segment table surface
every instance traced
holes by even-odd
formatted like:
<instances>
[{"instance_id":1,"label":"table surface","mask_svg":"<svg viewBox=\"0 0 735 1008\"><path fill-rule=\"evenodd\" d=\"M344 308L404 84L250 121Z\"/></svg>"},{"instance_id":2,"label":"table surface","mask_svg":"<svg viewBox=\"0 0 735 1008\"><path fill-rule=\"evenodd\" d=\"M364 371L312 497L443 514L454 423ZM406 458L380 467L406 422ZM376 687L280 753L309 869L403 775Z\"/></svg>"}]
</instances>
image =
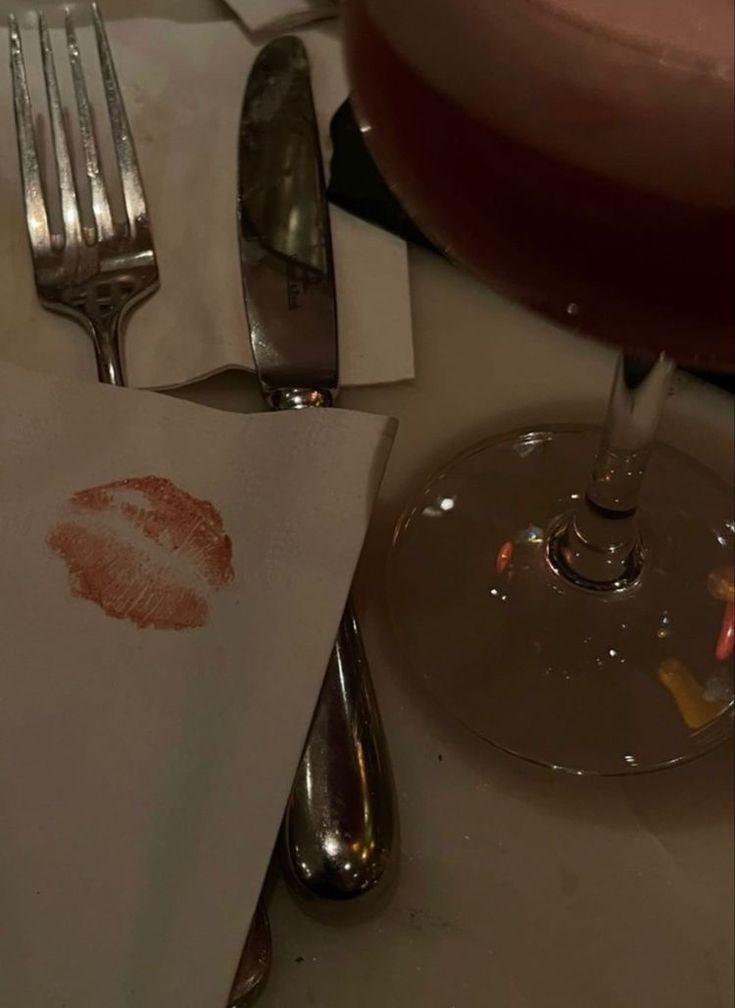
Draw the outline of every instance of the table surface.
<instances>
[{"instance_id":1,"label":"table surface","mask_svg":"<svg viewBox=\"0 0 735 1008\"><path fill-rule=\"evenodd\" d=\"M428 252L412 251L411 270L417 377L411 384L345 391L341 406L398 416L400 428L356 581L357 601L392 755L400 819L400 856L383 888L355 903L328 905L295 899L274 866L266 887L274 941L274 964L260 1008L491 1008L723 1008L733 1003L732 954L733 918L732 747L725 747L688 766L626 779L580 779L537 768L493 749L453 722L411 681L397 657L382 609L384 557L396 515L412 486L440 462L471 442L516 426L554 421L600 421L615 360L612 352L565 332L500 297ZM732 479L733 403L728 396L682 376L667 407L661 436ZM262 408L254 378L230 372L176 394L207 404L242 411Z\"/></svg>"}]
</instances>

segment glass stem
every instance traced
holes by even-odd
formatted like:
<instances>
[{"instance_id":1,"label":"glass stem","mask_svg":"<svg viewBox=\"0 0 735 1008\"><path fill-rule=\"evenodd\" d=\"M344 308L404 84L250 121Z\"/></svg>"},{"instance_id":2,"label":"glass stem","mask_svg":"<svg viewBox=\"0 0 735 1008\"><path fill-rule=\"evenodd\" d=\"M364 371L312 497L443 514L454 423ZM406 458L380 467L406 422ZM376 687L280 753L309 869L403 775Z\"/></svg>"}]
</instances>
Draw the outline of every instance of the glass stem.
<instances>
[{"instance_id":1,"label":"glass stem","mask_svg":"<svg viewBox=\"0 0 735 1008\"><path fill-rule=\"evenodd\" d=\"M642 573L646 552L639 528L637 513L641 489L655 436L671 384L675 365L662 354L654 364L619 355L605 421L596 457L584 497L573 511L563 516L551 531L547 543L547 554L550 564L557 573L581 587L599 591L619 591L634 586Z\"/></svg>"}]
</instances>

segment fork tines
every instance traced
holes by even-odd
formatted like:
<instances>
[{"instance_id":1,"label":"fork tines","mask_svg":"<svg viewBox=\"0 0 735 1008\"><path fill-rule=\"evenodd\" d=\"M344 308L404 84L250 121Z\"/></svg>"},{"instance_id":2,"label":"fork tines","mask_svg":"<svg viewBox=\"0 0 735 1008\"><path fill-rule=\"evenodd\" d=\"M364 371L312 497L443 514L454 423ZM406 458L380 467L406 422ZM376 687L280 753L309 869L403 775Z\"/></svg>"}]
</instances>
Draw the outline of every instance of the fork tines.
<instances>
[{"instance_id":1,"label":"fork tines","mask_svg":"<svg viewBox=\"0 0 735 1008\"><path fill-rule=\"evenodd\" d=\"M74 21L68 8L65 12L66 41L78 116L85 170L94 222L91 226L82 226L78 197L49 31L43 12L36 13L54 156L57 172L63 233L52 233L39 160L21 36L16 17L11 14L9 20L11 64L20 161L28 230L34 253L73 247L82 242L88 246L111 239L115 233L112 212L102 171L99 150ZM137 230L148 226L146 204L131 132L103 21L97 3L91 3L91 9L101 73L119 171L126 217L127 238L133 238Z\"/></svg>"}]
</instances>

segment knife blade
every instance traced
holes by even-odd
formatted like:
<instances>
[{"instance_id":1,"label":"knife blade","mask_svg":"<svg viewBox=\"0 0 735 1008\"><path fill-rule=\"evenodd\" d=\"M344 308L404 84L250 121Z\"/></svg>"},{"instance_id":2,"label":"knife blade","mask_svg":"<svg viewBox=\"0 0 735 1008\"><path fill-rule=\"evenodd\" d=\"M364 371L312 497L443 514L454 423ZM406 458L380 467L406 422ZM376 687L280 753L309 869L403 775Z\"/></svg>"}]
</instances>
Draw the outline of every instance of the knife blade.
<instances>
[{"instance_id":1,"label":"knife blade","mask_svg":"<svg viewBox=\"0 0 735 1008\"><path fill-rule=\"evenodd\" d=\"M255 60L244 95L239 137L238 217L241 273L254 360L264 396L273 409L331 406L338 387L337 319L329 220L317 124L311 89L308 56L299 38L282 36L265 47ZM394 826L393 788L386 743L357 620L348 599L285 815L282 834L286 865L293 881L312 894L333 899L350 898L372 889L383 876L392 850Z\"/></svg>"},{"instance_id":2,"label":"knife blade","mask_svg":"<svg viewBox=\"0 0 735 1008\"><path fill-rule=\"evenodd\" d=\"M282 390L305 388L323 393L329 404L338 386L338 356L336 306L330 230L318 132L311 90L309 62L305 49L299 38L286 36L265 47L256 58L247 83L240 126L238 203L241 273L250 329L251 346L259 378L269 403L276 408L286 408L291 400L282 401Z\"/></svg>"}]
</instances>

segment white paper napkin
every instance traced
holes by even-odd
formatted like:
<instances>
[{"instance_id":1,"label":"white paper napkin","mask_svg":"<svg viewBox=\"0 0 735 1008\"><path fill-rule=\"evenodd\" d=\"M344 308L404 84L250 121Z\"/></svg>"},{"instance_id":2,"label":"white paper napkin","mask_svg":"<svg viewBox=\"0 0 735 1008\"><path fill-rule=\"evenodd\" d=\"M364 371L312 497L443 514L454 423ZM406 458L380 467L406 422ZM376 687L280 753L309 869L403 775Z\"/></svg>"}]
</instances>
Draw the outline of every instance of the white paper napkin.
<instances>
[{"instance_id":1,"label":"white paper napkin","mask_svg":"<svg viewBox=\"0 0 735 1008\"><path fill-rule=\"evenodd\" d=\"M237 134L240 108L247 75L258 48L234 17L213 0L190 0L152 5L149 16L144 16L145 5L132 7L109 0L105 6L109 35L132 126L150 207L162 282L161 290L132 316L124 349L129 384L151 388L176 387L229 367L252 368L239 272L235 211ZM414 376L407 257L404 242L335 208L331 211L338 304L342 384L359 385L405 380ZM89 341L72 323L43 311L36 299L22 207L9 78L0 76L0 131L6 140L0 160L0 357L30 368L79 377L96 377ZM326 150L330 117L348 93L337 30L329 25L301 32L311 56L315 102ZM30 29L25 35L26 57L34 86L41 78L36 39ZM63 36L53 31L60 71L64 68ZM60 21L60 4L44 4L52 26ZM0 13L23 8L24 3L0 0ZM0 31L0 62L7 64L6 33ZM93 67L94 55L84 30L81 41ZM89 81L95 94L95 75Z\"/></svg>"},{"instance_id":2,"label":"white paper napkin","mask_svg":"<svg viewBox=\"0 0 735 1008\"><path fill-rule=\"evenodd\" d=\"M0 903L0 1007L5 1008L199 1008L224 1006L291 783L391 438L393 425L384 418L334 410L250 415L228 414L153 394L41 376L3 363L0 367L1 550L0 665Z\"/></svg>"},{"instance_id":3,"label":"white paper napkin","mask_svg":"<svg viewBox=\"0 0 735 1008\"><path fill-rule=\"evenodd\" d=\"M235 11L249 30L255 32L266 30L284 30L315 21L336 16L338 12L338 0L224 0Z\"/></svg>"}]
</instances>

